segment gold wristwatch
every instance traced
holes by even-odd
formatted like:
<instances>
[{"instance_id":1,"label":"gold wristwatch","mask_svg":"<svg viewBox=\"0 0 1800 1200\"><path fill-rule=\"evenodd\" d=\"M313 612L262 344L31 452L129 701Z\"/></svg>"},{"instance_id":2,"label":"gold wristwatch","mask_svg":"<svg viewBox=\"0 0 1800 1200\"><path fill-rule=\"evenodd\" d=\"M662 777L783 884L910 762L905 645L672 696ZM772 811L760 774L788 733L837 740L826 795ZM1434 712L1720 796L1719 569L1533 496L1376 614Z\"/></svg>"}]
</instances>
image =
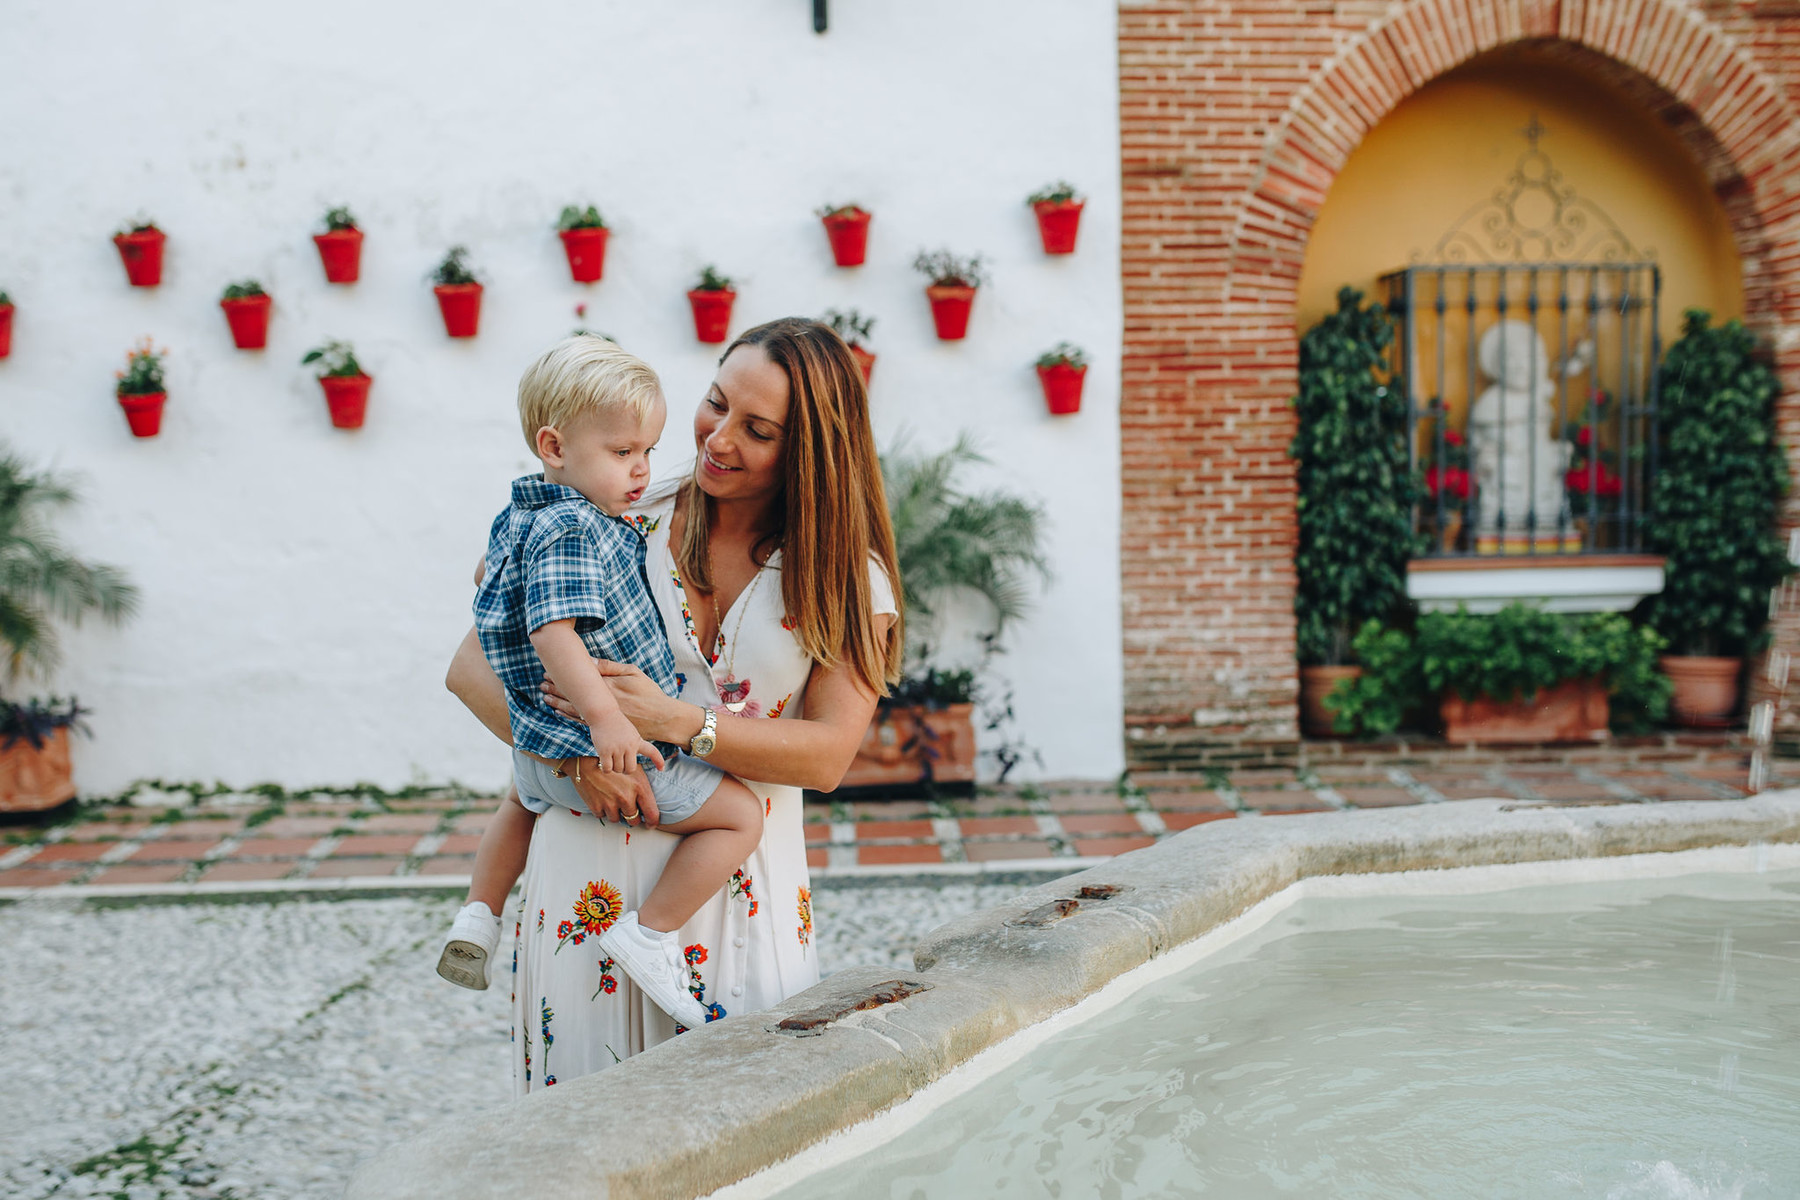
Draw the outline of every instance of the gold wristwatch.
<instances>
[{"instance_id":1,"label":"gold wristwatch","mask_svg":"<svg viewBox=\"0 0 1800 1200\"><path fill-rule=\"evenodd\" d=\"M705 707L703 728L688 743L688 752L697 758L707 758L716 748L717 714L713 708Z\"/></svg>"}]
</instances>

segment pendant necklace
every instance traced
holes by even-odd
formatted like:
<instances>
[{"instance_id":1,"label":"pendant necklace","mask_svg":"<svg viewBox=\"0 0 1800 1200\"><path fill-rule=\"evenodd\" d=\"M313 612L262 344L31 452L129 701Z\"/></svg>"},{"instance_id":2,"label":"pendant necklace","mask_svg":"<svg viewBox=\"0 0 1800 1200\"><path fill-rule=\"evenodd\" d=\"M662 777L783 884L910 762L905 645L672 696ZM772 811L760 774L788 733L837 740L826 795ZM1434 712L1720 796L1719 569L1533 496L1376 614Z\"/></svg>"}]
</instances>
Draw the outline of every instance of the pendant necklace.
<instances>
[{"instance_id":1,"label":"pendant necklace","mask_svg":"<svg viewBox=\"0 0 1800 1200\"><path fill-rule=\"evenodd\" d=\"M714 675L723 706L732 715L741 715L749 703L749 680L739 682L734 675L735 653L749 601L763 574L764 566L759 566L750 583L733 604L740 612L730 641L725 673L722 677ZM708 571L713 587L709 595L715 618L715 650L724 650L727 644L723 628L723 621L717 598L717 578L714 569L709 538L706 554ZM717 658L716 652L711 662L716 666ZM732 696L739 697L734 700L726 698Z\"/></svg>"}]
</instances>

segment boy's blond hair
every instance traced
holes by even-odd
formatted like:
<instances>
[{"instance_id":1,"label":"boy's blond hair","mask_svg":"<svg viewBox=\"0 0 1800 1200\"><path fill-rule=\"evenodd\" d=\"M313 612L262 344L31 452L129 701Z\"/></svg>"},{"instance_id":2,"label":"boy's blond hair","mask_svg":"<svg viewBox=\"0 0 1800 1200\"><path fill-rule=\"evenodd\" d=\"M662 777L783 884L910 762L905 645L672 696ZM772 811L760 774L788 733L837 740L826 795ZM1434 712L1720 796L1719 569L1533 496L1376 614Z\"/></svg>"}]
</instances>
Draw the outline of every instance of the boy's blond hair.
<instances>
[{"instance_id":1,"label":"boy's blond hair","mask_svg":"<svg viewBox=\"0 0 1800 1200\"><path fill-rule=\"evenodd\" d=\"M519 383L518 402L522 433L535 455L537 430L545 426L562 428L584 414L628 413L641 422L647 418L663 397L659 378L648 364L604 338L578 334L554 345L527 369Z\"/></svg>"}]
</instances>

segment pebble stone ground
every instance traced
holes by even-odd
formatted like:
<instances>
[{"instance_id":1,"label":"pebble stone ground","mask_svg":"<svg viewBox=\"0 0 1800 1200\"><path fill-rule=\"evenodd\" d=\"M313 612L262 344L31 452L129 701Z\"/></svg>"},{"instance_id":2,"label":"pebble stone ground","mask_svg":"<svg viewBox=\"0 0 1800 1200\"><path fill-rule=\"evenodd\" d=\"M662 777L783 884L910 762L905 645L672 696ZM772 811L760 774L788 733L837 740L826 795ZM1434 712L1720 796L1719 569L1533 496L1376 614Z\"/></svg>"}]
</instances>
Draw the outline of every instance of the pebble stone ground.
<instances>
[{"instance_id":1,"label":"pebble stone ground","mask_svg":"<svg viewBox=\"0 0 1800 1200\"><path fill-rule=\"evenodd\" d=\"M74 904L38 900L10 906L0 919L0 1193L17 1200L57 1197L122 1197L128 1200L337 1200L358 1161L442 1118L480 1110L509 1100L506 984L476 994L446 984L433 973L438 944L457 901L441 894L397 898L259 902ZM958 883L930 887L883 881L878 886L820 887L814 893L820 957L827 972L854 965L907 964L917 935L960 914L1007 901L1022 885Z\"/></svg>"}]
</instances>

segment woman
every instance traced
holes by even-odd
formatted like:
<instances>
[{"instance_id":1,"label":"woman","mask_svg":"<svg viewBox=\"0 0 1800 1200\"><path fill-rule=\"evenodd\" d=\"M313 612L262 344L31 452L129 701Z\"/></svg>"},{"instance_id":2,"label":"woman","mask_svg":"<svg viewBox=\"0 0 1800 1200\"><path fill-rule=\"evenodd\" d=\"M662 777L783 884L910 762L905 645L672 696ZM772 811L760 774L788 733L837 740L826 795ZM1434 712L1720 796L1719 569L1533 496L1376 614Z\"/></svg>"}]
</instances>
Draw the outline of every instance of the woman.
<instances>
[{"instance_id":1,"label":"woman","mask_svg":"<svg viewBox=\"0 0 1800 1200\"><path fill-rule=\"evenodd\" d=\"M745 781L766 805L764 841L730 884L681 929L694 995L718 1016L763 1009L818 981L802 827L801 788L834 789L864 737L878 698L898 676L902 639L894 546L861 374L842 339L819 322L789 318L752 328L730 345L694 420L696 460L691 478L652 490L633 510L647 536L646 570L675 655L679 696L667 697L635 668L599 663L623 710L646 738L701 749L711 735L710 761ZM579 786L598 820L558 810L539 817L533 835L515 954L513 1045L517 1094L611 1065L676 1033L673 1023L598 952L597 935L648 893L677 839L642 826L648 783L638 772L584 775ZM509 733L505 698L471 631L452 664L448 685L496 735Z\"/></svg>"}]
</instances>

